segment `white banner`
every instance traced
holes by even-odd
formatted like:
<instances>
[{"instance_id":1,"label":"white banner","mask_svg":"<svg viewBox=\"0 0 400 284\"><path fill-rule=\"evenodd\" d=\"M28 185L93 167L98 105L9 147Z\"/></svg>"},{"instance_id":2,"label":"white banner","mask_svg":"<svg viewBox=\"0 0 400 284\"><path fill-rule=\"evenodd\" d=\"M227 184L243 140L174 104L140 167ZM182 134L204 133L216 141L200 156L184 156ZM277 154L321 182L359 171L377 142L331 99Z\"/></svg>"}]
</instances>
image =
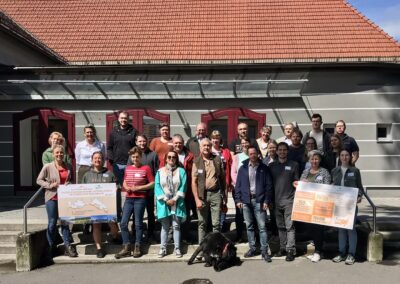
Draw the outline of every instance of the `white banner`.
<instances>
[{"instance_id":1,"label":"white banner","mask_svg":"<svg viewBox=\"0 0 400 284\"><path fill-rule=\"evenodd\" d=\"M296 190L292 213L292 220L329 226L348 229L353 229L354 223L354 217L356 208L358 193L358 189L349 187L320 184L307 182L299 182Z\"/></svg>"},{"instance_id":2,"label":"white banner","mask_svg":"<svg viewBox=\"0 0 400 284\"><path fill-rule=\"evenodd\" d=\"M117 218L116 213L116 183L99 183L97 184L78 184L60 185L57 192L58 196L58 202L59 218L63 221L74 223L92 223L115 222Z\"/></svg>"}]
</instances>

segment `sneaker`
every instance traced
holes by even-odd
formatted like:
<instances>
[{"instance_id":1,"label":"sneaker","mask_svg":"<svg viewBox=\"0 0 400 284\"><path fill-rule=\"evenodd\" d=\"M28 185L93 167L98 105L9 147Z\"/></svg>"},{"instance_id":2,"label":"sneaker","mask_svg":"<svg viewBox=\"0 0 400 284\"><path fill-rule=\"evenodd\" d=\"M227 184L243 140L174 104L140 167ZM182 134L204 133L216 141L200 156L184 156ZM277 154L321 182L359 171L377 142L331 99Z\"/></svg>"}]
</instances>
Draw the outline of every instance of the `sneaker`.
<instances>
[{"instance_id":1,"label":"sneaker","mask_svg":"<svg viewBox=\"0 0 400 284\"><path fill-rule=\"evenodd\" d=\"M262 253L261 256L262 259L269 263L272 262L271 256L267 253Z\"/></svg>"},{"instance_id":2,"label":"sneaker","mask_svg":"<svg viewBox=\"0 0 400 284\"><path fill-rule=\"evenodd\" d=\"M97 258L104 258L105 256L105 254L102 249L98 249L96 255Z\"/></svg>"},{"instance_id":3,"label":"sneaker","mask_svg":"<svg viewBox=\"0 0 400 284\"><path fill-rule=\"evenodd\" d=\"M165 248L160 248L160 249L157 256L158 258L162 258L166 255L166 251Z\"/></svg>"},{"instance_id":4,"label":"sneaker","mask_svg":"<svg viewBox=\"0 0 400 284\"><path fill-rule=\"evenodd\" d=\"M338 263L346 260L346 256L341 254L338 255L332 259L333 262Z\"/></svg>"},{"instance_id":5,"label":"sneaker","mask_svg":"<svg viewBox=\"0 0 400 284\"><path fill-rule=\"evenodd\" d=\"M296 252L292 251L289 250L285 259L285 260L289 262L294 260L295 258L295 253Z\"/></svg>"},{"instance_id":6,"label":"sneaker","mask_svg":"<svg viewBox=\"0 0 400 284\"><path fill-rule=\"evenodd\" d=\"M353 265L355 263L355 259L353 255L349 254L346 259L345 262L346 265Z\"/></svg>"},{"instance_id":7,"label":"sneaker","mask_svg":"<svg viewBox=\"0 0 400 284\"><path fill-rule=\"evenodd\" d=\"M256 251L254 249L250 249L244 254L244 258L248 258L253 257L256 255Z\"/></svg>"},{"instance_id":8,"label":"sneaker","mask_svg":"<svg viewBox=\"0 0 400 284\"><path fill-rule=\"evenodd\" d=\"M311 258L311 261L315 263L320 261L321 257L321 255L319 253L315 252Z\"/></svg>"},{"instance_id":9,"label":"sneaker","mask_svg":"<svg viewBox=\"0 0 400 284\"><path fill-rule=\"evenodd\" d=\"M179 248L176 248L175 251L175 255L177 258L181 258L182 256L182 254Z\"/></svg>"}]
</instances>

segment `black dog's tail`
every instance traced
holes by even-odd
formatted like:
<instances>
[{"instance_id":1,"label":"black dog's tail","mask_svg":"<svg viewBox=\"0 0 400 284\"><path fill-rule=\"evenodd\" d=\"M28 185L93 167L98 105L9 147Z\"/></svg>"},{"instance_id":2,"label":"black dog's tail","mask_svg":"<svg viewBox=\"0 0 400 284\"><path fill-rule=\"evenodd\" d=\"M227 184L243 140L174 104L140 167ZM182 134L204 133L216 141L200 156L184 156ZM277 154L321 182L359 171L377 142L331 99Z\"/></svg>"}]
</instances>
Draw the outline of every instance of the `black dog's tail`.
<instances>
[{"instance_id":1,"label":"black dog's tail","mask_svg":"<svg viewBox=\"0 0 400 284\"><path fill-rule=\"evenodd\" d=\"M196 250L194 252L188 262L188 265L194 264L193 263L196 257L202 250L202 248L201 243Z\"/></svg>"}]
</instances>

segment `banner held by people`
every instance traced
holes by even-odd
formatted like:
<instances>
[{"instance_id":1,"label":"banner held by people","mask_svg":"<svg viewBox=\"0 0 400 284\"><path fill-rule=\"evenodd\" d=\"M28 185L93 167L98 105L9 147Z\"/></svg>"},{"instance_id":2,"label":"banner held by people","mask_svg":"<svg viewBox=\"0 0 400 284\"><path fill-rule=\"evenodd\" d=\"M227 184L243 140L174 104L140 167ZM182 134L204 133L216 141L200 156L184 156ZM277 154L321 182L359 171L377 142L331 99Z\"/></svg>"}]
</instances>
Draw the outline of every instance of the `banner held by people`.
<instances>
[{"instance_id":1,"label":"banner held by people","mask_svg":"<svg viewBox=\"0 0 400 284\"><path fill-rule=\"evenodd\" d=\"M292 216L292 220L329 226L347 229L353 229L354 223L354 216L356 208L358 189L356 188L304 182L299 182L296 191L293 205Z\"/></svg>"},{"instance_id":2,"label":"banner held by people","mask_svg":"<svg viewBox=\"0 0 400 284\"><path fill-rule=\"evenodd\" d=\"M117 222L116 206L116 183L98 183L96 184L78 184L60 185L58 189L58 207L60 220L70 223L98 223Z\"/></svg>"}]
</instances>

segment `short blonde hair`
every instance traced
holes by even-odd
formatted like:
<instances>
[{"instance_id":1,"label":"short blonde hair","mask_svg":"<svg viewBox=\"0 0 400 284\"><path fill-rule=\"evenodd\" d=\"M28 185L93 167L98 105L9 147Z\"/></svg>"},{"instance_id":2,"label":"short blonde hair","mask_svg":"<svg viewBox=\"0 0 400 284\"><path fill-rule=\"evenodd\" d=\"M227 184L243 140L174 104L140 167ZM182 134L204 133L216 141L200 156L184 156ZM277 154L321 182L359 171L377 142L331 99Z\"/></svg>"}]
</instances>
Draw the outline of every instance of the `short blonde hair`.
<instances>
[{"instance_id":1,"label":"short blonde hair","mask_svg":"<svg viewBox=\"0 0 400 284\"><path fill-rule=\"evenodd\" d=\"M62 133L55 131L51 133L48 139L48 142L50 146L52 146L52 142L51 141L54 136L59 136L59 138L61 142L61 144L64 144L65 140L65 139L62 134Z\"/></svg>"}]
</instances>

